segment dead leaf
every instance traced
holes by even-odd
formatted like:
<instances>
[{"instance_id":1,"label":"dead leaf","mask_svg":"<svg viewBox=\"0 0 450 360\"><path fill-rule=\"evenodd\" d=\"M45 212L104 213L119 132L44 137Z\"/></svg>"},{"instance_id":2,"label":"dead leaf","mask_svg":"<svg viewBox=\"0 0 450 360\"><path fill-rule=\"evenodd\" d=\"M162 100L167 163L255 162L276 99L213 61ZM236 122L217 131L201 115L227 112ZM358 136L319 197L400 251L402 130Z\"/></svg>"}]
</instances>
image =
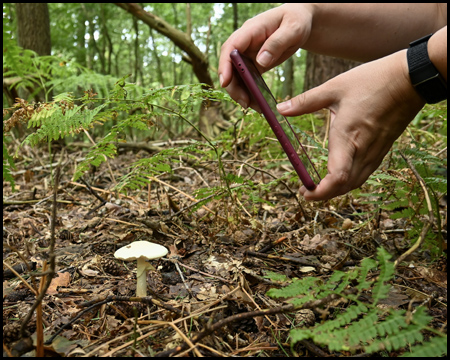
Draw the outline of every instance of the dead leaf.
<instances>
[{"instance_id":1,"label":"dead leaf","mask_svg":"<svg viewBox=\"0 0 450 360\"><path fill-rule=\"evenodd\" d=\"M380 300L379 303L391 308L397 308L402 305L407 304L410 300L409 296L403 294L401 290L395 287L391 287L388 294L387 298L383 299Z\"/></svg>"},{"instance_id":2,"label":"dead leaf","mask_svg":"<svg viewBox=\"0 0 450 360\"><path fill-rule=\"evenodd\" d=\"M66 272L62 273L58 273L55 278L53 278L47 291L47 294L54 295L58 293L57 288L58 286L62 286L66 287L69 285L70 281L70 274L69 272Z\"/></svg>"},{"instance_id":3,"label":"dead leaf","mask_svg":"<svg viewBox=\"0 0 450 360\"><path fill-rule=\"evenodd\" d=\"M421 266L417 266L417 270L421 275L435 283L443 287L447 287L447 273L445 272L440 271L436 269L433 269Z\"/></svg>"}]
</instances>

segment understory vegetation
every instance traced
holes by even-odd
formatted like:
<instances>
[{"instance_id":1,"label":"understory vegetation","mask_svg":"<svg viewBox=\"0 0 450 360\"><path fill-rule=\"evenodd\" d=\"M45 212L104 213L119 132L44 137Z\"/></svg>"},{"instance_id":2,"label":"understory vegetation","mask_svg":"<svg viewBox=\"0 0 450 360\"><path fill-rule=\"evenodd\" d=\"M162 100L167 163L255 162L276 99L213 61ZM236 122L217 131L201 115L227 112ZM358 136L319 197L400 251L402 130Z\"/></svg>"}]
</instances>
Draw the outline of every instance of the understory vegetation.
<instances>
[{"instance_id":1,"label":"understory vegetation","mask_svg":"<svg viewBox=\"0 0 450 360\"><path fill-rule=\"evenodd\" d=\"M130 81L129 74L120 78L96 73L78 64L53 56L39 57L10 43L4 55L4 77L17 78L14 86L23 89L32 87L45 93L47 101L33 102L24 95L3 110L3 205L4 285L3 335L9 351L25 352L11 345L31 341L27 351L40 348L48 355L77 356L145 356L185 354L200 356L344 356L374 354L381 356L441 356L447 354L447 102L425 106L395 144L379 168L361 188L326 202L306 202L299 193L300 181L263 117L252 110L244 110L223 92L198 83L164 87L146 88ZM148 240L168 247L169 256L155 263L148 277L149 298L135 298L135 264L119 261L113 257L115 250L137 240ZM326 174L328 115L326 111L291 119L322 177ZM198 126L199 111L218 104L227 127L214 138Z\"/></svg>"}]
</instances>

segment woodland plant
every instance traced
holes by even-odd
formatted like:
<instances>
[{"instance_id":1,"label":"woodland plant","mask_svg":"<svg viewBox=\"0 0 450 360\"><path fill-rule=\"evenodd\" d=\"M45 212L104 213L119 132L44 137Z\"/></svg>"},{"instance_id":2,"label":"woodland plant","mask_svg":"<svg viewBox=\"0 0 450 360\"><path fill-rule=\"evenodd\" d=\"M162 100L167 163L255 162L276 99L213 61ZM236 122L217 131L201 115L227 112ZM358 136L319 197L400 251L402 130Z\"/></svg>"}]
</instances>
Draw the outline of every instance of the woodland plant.
<instances>
[{"instance_id":1,"label":"woodland plant","mask_svg":"<svg viewBox=\"0 0 450 360\"><path fill-rule=\"evenodd\" d=\"M280 289L271 289L267 294L274 298L282 298L291 303L299 310L304 305L311 302L328 304L327 299L332 299L335 303L346 304L340 311L329 319L308 328L301 323L289 332L292 346L300 341L309 339L321 346L327 346L330 352L362 352L369 354L385 351L405 351L402 356L437 357L447 353L447 335L428 326L431 318L423 306L406 310L379 306L381 300L387 297L391 287L389 282L393 280L395 266L390 260L391 256L384 249L380 248L377 253L377 261L367 258L361 262L361 266L347 272L336 271L324 282L316 277L288 280L289 285ZM269 279L280 280L278 275L268 275ZM435 335L427 341L424 332Z\"/></svg>"},{"instance_id":2,"label":"woodland plant","mask_svg":"<svg viewBox=\"0 0 450 360\"><path fill-rule=\"evenodd\" d=\"M441 208L442 201L446 202L447 192L447 158L445 154L446 148L440 151L437 145L447 144L447 103L432 105L427 105L418 116L418 119L426 119L425 124L426 130L417 128L420 124L417 119L400 140L398 145L392 150L387 159L385 167L372 174L364 187L364 191L358 190L354 191L355 196L363 197L361 203L372 205L369 213L360 213L359 216L371 215L375 219L381 211L389 212L391 220L402 219L405 224L405 238L415 241L423 228L425 217L429 215L424 192L411 168L412 165L426 185L427 191L431 199L432 210L437 226L437 232L430 231L426 234L425 247L430 250L432 254L437 255L442 253L443 245L442 223ZM410 166L404 159L409 158Z\"/></svg>"}]
</instances>

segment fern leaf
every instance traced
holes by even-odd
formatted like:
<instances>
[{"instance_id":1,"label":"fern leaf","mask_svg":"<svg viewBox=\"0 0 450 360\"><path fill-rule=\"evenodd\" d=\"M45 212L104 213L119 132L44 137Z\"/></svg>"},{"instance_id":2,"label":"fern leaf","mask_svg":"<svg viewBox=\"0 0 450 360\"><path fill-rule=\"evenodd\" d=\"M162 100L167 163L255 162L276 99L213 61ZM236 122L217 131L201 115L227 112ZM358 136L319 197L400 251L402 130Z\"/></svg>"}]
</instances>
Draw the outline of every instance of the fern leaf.
<instances>
[{"instance_id":1,"label":"fern leaf","mask_svg":"<svg viewBox=\"0 0 450 360\"><path fill-rule=\"evenodd\" d=\"M404 353L401 357L432 358L436 357L440 357L447 354L447 336L443 337L432 337L429 341L419 345L413 346L408 353Z\"/></svg>"},{"instance_id":2,"label":"fern leaf","mask_svg":"<svg viewBox=\"0 0 450 360\"><path fill-rule=\"evenodd\" d=\"M351 321L355 319L363 313L369 312L367 308L363 303L357 303L359 304L352 305L347 308L343 314L339 314L335 319L327 321L320 326L322 331L330 331L336 328L338 328L351 323Z\"/></svg>"},{"instance_id":3,"label":"fern leaf","mask_svg":"<svg viewBox=\"0 0 450 360\"><path fill-rule=\"evenodd\" d=\"M365 348L365 352L371 353L383 350L391 351L400 349L405 347L416 342L423 342L423 336L421 332L422 328L421 326L413 324L404 329L400 329L395 334L387 335L384 339L376 340L370 345Z\"/></svg>"},{"instance_id":4,"label":"fern leaf","mask_svg":"<svg viewBox=\"0 0 450 360\"><path fill-rule=\"evenodd\" d=\"M270 289L267 294L271 297L278 298L289 298L305 294L310 291L315 284L318 280L318 279L311 277L307 277L302 279L293 279L293 283L284 288L280 289Z\"/></svg>"},{"instance_id":5,"label":"fern leaf","mask_svg":"<svg viewBox=\"0 0 450 360\"><path fill-rule=\"evenodd\" d=\"M398 332L399 329L407 327L406 321L404 316L405 310L399 310L394 312L388 316L385 320L380 322L379 326L376 328L379 335L383 337L387 334L389 335Z\"/></svg>"},{"instance_id":6,"label":"fern leaf","mask_svg":"<svg viewBox=\"0 0 450 360\"><path fill-rule=\"evenodd\" d=\"M376 309L373 309L366 315L360 320L351 324L348 328L343 330L344 334L346 331L348 334L348 343L351 347L355 347L361 343L369 342L377 336L377 333L375 324L377 323L378 317Z\"/></svg>"},{"instance_id":7,"label":"fern leaf","mask_svg":"<svg viewBox=\"0 0 450 360\"><path fill-rule=\"evenodd\" d=\"M312 332L308 329L302 329L304 328L300 329L294 329L290 331L290 337L292 344L294 344L298 342L303 340L308 339L312 336Z\"/></svg>"},{"instance_id":8,"label":"fern leaf","mask_svg":"<svg viewBox=\"0 0 450 360\"><path fill-rule=\"evenodd\" d=\"M374 286L372 291L373 299L375 304L381 299L386 298L391 286L384 283L391 279L394 273L395 269L393 263L389 262L391 255L387 251L382 248L379 248L377 254L377 256L380 262L380 273L379 277Z\"/></svg>"},{"instance_id":9,"label":"fern leaf","mask_svg":"<svg viewBox=\"0 0 450 360\"><path fill-rule=\"evenodd\" d=\"M356 286L360 293L363 290L367 289L372 285L373 281L370 281L366 280L368 275L369 271L375 268L377 264L376 265L376 261L370 258L365 258L361 263L361 267L359 279L359 284Z\"/></svg>"}]
</instances>

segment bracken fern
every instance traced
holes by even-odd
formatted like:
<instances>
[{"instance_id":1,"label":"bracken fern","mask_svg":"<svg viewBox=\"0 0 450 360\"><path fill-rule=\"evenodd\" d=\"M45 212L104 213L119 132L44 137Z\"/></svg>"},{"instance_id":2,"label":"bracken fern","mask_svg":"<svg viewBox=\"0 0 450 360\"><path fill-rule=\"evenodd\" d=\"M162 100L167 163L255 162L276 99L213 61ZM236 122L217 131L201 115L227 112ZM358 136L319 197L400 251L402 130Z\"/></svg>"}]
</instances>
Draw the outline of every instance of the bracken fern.
<instances>
[{"instance_id":1,"label":"bracken fern","mask_svg":"<svg viewBox=\"0 0 450 360\"><path fill-rule=\"evenodd\" d=\"M306 277L302 279L294 279L291 284L283 288L269 290L268 295L275 298L285 298L299 309L304 303L323 299L332 294L347 301L351 304L332 319L324 321L310 328L295 328L290 331L291 345L303 340L310 339L319 345L328 347L329 351L362 351L369 354L385 350L390 351L406 349L411 345L409 355L413 356L427 354L427 356L440 356L446 352L447 336L427 327L431 319L422 306L413 311L386 309L377 306L382 298L386 298L391 286L388 282L392 280L394 273L394 264L388 260L392 257L383 249L379 249L377 254L378 262L368 258L362 261L361 266L346 273L336 270L327 281L323 283L318 278ZM424 341L423 330L433 331L437 336L429 341ZM365 296L371 294L371 302L360 301L363 291ZM370 273L378 269L379 273L377 278L368 279ZM356 290L352 292L347 289Z\"/></svg>"}]
</instances>

